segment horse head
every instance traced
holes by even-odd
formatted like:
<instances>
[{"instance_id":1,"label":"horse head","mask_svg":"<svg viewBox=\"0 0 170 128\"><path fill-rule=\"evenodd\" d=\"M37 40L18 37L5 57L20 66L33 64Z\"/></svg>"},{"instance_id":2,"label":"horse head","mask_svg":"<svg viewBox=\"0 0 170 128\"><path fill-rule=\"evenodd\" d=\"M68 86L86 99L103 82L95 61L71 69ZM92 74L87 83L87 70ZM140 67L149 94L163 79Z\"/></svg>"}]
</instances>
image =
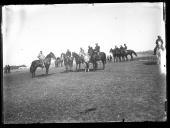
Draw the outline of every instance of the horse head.
<instances>
[{"instance_id":1,"label":"horse head","mask_svg":"<svg viewBox=\"0 0 170 128\"><path fill-rule=\"evenodd\" d=\"M113 51L112 47L109 52L112 53Z\"/></svg>"},{"instance_id":2,"label":"horse head","mask_svg":"<svg viewBox=\"0 0 170 128\"><path fill-rule=\"evenodd\" d=\"M75 52L72 52L72 56L75 58L77 55Z\"/></svg>"},{"instance_id":3,"label":"horse head","mask_svg":"<svg viewBox=\"0 0 170 128\"><path fill-rule=\"evenodd\" d=\"M52 58L56 60L57 60L57 59L54 54L55 53L50 52L47 56L47 58Z\"/></svg>"},{"instance_id":4,"label":"horse head","mask_svg":"<svg viewBox=\"0 0 170 128\"><path fill-rule=\"evenodd\" d=\"M91 57L94 52L93 48L91 47L89 47L88 52L88 53Z\"/></svg>"}]
</instances>

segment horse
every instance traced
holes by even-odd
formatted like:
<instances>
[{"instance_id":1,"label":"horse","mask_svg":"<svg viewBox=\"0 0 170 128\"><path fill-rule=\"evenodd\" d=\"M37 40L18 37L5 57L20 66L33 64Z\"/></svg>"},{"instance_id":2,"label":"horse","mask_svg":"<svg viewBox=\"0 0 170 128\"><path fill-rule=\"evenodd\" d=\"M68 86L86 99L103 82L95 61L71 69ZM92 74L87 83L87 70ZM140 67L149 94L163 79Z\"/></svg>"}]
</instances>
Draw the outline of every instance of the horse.
<instances>
[{"instance_id":1,"label":"horse","mask_svg":"<svg viewBox=\"0 0 170 128\"><path fill-rule=\"evenodd\" d=\"M112 56L110 55L107 56L107 61L110 62L112 61Z\"/></svg>"},{"instance_id":2,"label":"horse","mask_svg":"<svg viewBox=\"0 0 170 128\"><path fill-rule=\"evenodd\" d=\"M31 63L30 70L31 75L32 73L32 78L35 77L35 72L38 67L41 67L42 69L43 66L41 61L39 60L35 60ZM49 69L50 63L51 65L51 60L52 58L56 60L56 59L55 55L51 52L45 57L44 62L44 63L46 70L46 75L48 75Z\"/></svg>"},{"instance_id":3,"label":"horse","mask_svg":"<svg viewBox=\"0 0 170 128\"><path fill-rule=\"evenodd\" d=\"M133 50L132 50L128 49L130 50L125 50L125 53L124 51L126 59L128 60L128 57L126 56L130 55L131 56L131 60L133 60L133 53L137 58L137 53Z\"/></svg>"},{"instance_id":4,"label":"horse","mask_svg":"<svg viewBox=\"0 0 170 128\"><path fill-rule=\"evenodd\" d=\"M119 48L113 49L111 47L110 52L111 53L112 53L114 60L114 62L118 62L119 61L120 63L121 59L121 53Z\"/></svg>"},{"instance_id":5,"label":"horse","mask_svg":"<svg viewBox=\"0 0 170 128\"><path fill-rule=\"evenodd\" d=\"M99 52L99 54L98 54L95 52L94 51L92 47L89 47L88 52L88 53L90 57L89 63L90 61L93 65L93 70L94 72L97 68L97 61L102 61L103 65L103 71L105 69L106 59L106 54L103 52Z\"/></svg>"},{"instance_id":6,"label":"horse","mask_svg":"<svg viewBox=\"0 0 170 128\"><path fill-rule=\"evenodd\" d=\"M75 57L76 65L76 72L77 70L77 66L79 66L79 69L80 71L81 63L83 64L85 61L84 62L84 57L83 57L79 55L75 52L72 52L73 60Z\"/></svg>"},{"instance_id":7,"label":"horse","mask_svg":"<svg viewBox=\"0 0 170 128\"><path fill-rule=\"evenodd\" d=\"M70 72L72 70L73 64L73 57L69 57L65 55L67 54L63 53L62 52L62 56L64 60L64 64L66 69L66 73L68 71L68 67L70 67Z\"/></svg>"},{"instance_id":8,"label":"horse","mask_svg":"<svg viewBox=\"0 0 170 128\"><path fill-rule=\"evenodd\" d=\"M10 66L8 65L6 65L4 69L4 73L10 73Z\"/></svg>"},{"instance_id":9,"label":"horse","mask_svg":"<svg viewBox=\"0 0 170 128\"><path fill-rule=\"evenodd\" d=\"M120 52L120 55L122 59L121 61L124 61L128 60L127 53L126 55L126 50L122 48L119 48Z\"/></svg>"},{"instance_id":10,"label":"horse","mask_svg":"<svg viewBox=\"0 0 170 128\"><path fill-rule=\"evenodd\" d=\"M57 57L56 61L55 62L55 66L56 68L60 66L62 67L63 65L63 59L61 57Z\"/></svg>"},{"instance_id":11,"label":"horse","mask_svg":"<svg viewBox=\"0 0 170 128\"><path fill-rule=\"evenodd\" d=\"M156 50L157 63L158 65L161 64L162 56L164 55L164 51L165 51L163 47L161 46L159 46Z\"/></svg>"},{"instance_id":12,"label":"horse","mask_svg":"<svg viewBox=\"0 0 170 128\"><path fill-rule=\"evenodd\" d=\"M8 73L8 67L7 64L4 68L4 73Z\"/></svg>"},{"instance_id":13,"label":"horse","mask_svg":"<svg viewBox=\"0 0 170 128\"><path fill-rule=\"evenodd\" d=\"M86 64L85 68L85 72L89 72L90 69L89 68L90 56L87 54L85 54L84 59L84 63Z\"/></svg>"}]
</instances>

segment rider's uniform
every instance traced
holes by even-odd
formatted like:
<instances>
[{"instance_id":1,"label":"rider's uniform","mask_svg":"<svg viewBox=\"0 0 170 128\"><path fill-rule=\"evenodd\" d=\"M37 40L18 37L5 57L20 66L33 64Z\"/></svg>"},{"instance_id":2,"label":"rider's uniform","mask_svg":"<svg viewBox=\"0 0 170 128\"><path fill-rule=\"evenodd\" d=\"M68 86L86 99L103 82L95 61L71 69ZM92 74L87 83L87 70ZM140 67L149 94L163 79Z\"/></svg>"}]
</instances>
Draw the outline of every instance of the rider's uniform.
<instances>
[{"instance_id":1,"label":"rider's uniform","mask_svg":"<svg viewBox=\"0 0 170 128\"><path fill-rule=\"evenodd\" d=\"M94 50L94 53L95 51L98 55L100 51L100 46L96 46Z\"/></svg>"},{"instance_id":2,"label":"rider's uniform","mask_svg":"<svg viewBox=\"0 0 170 128\"><path fill-rule=\"evenodd\" d=\"M127 46L125 45L124 44L124 49L127 50Z\"/></svg>"},{"instance_id":3,"label":"rider's uniform","mask_svg":"<svg viewBox=\"0 0 170 128\"><path fill-rule=\"evenodd\" d=\"M68 50L66 53L66 55L70 61L71 57L71 52Z\"/></svg>"},{"instance_id":4,"label":"rider's uniform","mask_svg":"<svg viewBox=\"0 0 170 128\"><path fill-rule=\"evenodd\" d=\"M39 60L41 61L43 66L44 66L44 62L45 56L40 52L38 56Z\"/></svg>"},{"instance_id":5,"label":"rider's uniform","mask_svg":"<svg viewBox=\"0 0 170 128\"><path fill-rule=\"evenodd\" d=\"M84 58L85 54L84 50L82 48L79 53L79 57L80 56Z\"/></svg>"}]
</instances>

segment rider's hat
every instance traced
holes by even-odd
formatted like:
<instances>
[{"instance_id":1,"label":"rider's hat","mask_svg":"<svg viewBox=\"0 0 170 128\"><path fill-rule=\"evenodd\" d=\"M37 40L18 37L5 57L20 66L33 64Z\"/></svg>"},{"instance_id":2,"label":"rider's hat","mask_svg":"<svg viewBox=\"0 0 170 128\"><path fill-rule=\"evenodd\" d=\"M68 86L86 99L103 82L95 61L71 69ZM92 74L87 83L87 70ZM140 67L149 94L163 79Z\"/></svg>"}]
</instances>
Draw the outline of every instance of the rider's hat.
<instances>
[{"instance_id":1,"label":"rider's hat","mask_svg":"<svg viewBox=\"0 0 170 128\"><path fill-rule=\"evenodd\" d=\"M158 38L161 38L160 34L159 36L158 34Z\"/></svg>"}]
</instances>

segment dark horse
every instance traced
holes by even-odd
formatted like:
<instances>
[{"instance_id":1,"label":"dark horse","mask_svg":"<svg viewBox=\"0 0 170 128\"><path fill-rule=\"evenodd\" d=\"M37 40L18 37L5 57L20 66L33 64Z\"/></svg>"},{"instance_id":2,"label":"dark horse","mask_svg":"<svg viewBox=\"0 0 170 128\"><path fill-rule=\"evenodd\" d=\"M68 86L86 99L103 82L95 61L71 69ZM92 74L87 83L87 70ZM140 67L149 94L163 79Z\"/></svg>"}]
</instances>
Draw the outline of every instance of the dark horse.
<instances>
[{"instance_id":1,"label":"dark horse","mask_svg":"<svg viewBox=\"0 0 170 128\"><path fill-rule=\"evenodd\" d=\"M119 48L113 49L111 47L110 52L111 53L112 53L114 60L114 62L118 62L119 61L120 63L122 55L120 49Z\"/></svg>"},{"instance_id":2,"label":"dark horse","mask_svg":"<svg viewBox=\"0 0 170 128\"><path fill-rule=\"evenodd\" d=\"M92 47L89 47L88 51L89 57L90 55L90 59L89 64L91 62L93 65L93 70L95 71L97 68L97 61L102 61L103 65L103 71L105 69L106 59L106 54L103 52L99 52L99 54L98 54L95 52L94 51Z\"/></svg>"},{"instance_id":3,"label":"dark horse","mask_svg":"<svg viewBox=\"0 0 170 128\"><path fill-rule=\"evenodd\" d=\"M75 57L76 65L76 72L77 70L77 66L79 66L79 71L81 67L81 63L82 64L85 62L83 57L79 55L75 52L72 52L73 60Z\"/></svg>"},{"instance_id":4,"label":"dark horse","mask_svg":"<svg viewBox=\"0 0 170 128\"><path fill-rule=\"evenodd\" d=\"M60 66L62 67L63 65L63 59L61 57L57 57L56 61L55 62L55 66L56 68Z\"/></svg>"},{"instance_id":5,"label":"dark horse","mask_svg":"<svg viewBox=\"0 0 170 128\"><path fill-rule=\"evenodd\" d=\"M126 60L128 60L128 55L132 56L131 57L131 60L133 60L133 53L136 57L137 55L137 53L133 50L124 50L123 54L125 55L122 55L126 57Z\"/></svg>"},{"instance_id":6,"label":"dark horse","mask_svg":"<svg viewBox=\"0 0 170 128\"><path fill-rule=\"evenodd\" d=\"M66 73L68 71L68 67L69 67L71 72L73 65L73 57L68 57L65 53L61 53L63 54L61 55L64 60L64 64L66 69Z\"/></svg>"},{"instance_id":7,"label":"dark horse","mask_svg":"<svg viewBox=\"0 0 170 128\"><path fill-rule=\"evenodd\" d=\"M50 63L51 65L51 58L55 59L56 61L56 59L55 55L51 52L45 57L44 62L44 63L46 70L46 75L48 74ZM43 66L41 61L39 60L34 60L31 65L30 70L31 74L32 72L32 77L35 77L35 72L38 67L41 67L42 69Z\"/></svg>"},{"instance_id":8,"label":"dark horse","mask_svg":"<svg viewBox=\"0 0 170 128\"><path fill-rule=\"evenodd\" d=\"M4 69L4 73L10 73L10 66L8 65L6 65Z\"/></svg>"},{"instance_id":9,"label":"dark horse","mask_svg":"<svg viewBox=\"0 0 170 128\"><path fill-rule=\"evenodd\" d=\"M114 62L118 62L118 58L120 62L121 61L123 60L124 62L126 57L126 60L128 60L128 55L132 56L131 57L131 60L133 60L133 53L136 57L137 56L136 52L133 50L127 50L116 48L118 49L112 49L111 47L110 51L113 55L114 59Z\"/></svg>"}]
</instances>

